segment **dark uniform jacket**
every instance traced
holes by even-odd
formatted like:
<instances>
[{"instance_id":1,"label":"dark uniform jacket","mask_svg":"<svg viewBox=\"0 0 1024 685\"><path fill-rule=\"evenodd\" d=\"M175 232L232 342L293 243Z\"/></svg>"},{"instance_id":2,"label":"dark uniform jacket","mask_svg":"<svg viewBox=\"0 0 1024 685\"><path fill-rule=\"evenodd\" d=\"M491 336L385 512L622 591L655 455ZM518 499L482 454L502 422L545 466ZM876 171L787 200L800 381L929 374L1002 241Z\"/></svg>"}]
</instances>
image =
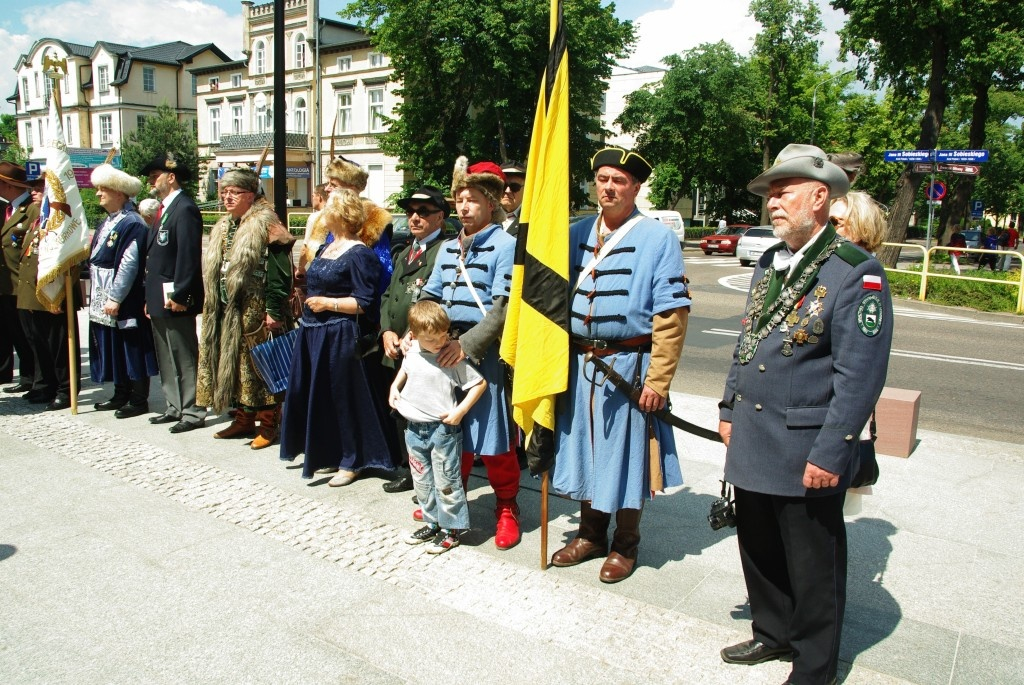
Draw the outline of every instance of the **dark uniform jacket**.
<instances>
[{"instance_id":1,"label":"dark uniform jacket","mask_svg":"<svg viewBox=\"0 0 1024 685\"><path fill-rule=\"evenodd\" d=\"M440 247L445 241L440 233L412 263L407 263L413 244L406 247L395 257L391 280L381 299L380 328L382 333L389 330L402 337L408 329L408 309L419 299L420 291L430 277ZM394 367L397 362L385 356L382 362L385 366Z\"/></svg>"},{"instance_id":2,"label":"dark uniform jacket","mask_svg":"<svg viewBox=\"0 0 1024 685\"><path fill-rule=\"evenodd\" d=\"M39 205L31 202L25 202L13 211L10 219L4 223L0 231L0 237L2 241L3 263L0 267L0 295L15 295L18 287L20 264L27 233L39 214Z\"/></svg>"},{"instance_id":3,"label":"dark uniform jacket","mask_svg":"<svg viewBox=\"0 0 1024 685\"><path fill-rule=\"evenodd\" d=\"M203 299L202 258L203 227L201 213L193 200L181 191L163 212L159 224L149 231L145 274L146 306L150 318L176 316L197 316L202 310ZM164 283L174 284L169 297L179 304L187 306L187 312L173 312L165 306Z\"/></svg>"},{"instance_id":4,"label":"dark uniform jacket","mask_svg":"<svg viewBox=\"0 0 1024 685\"><path fill-rule=\"evenodd\" d=\"M876 259L846 240L812 274L790 311L796 314L774 327L758 344L750 360L741 364L741 345L737 345L721 405L720 419L733 422L724 473L727 481L748 491L781 496L827 496L846 489L857 466L859 435L869 418L884 385L893 329L892 302L883 266ZM808 490L801 484L807 461L841 477L837 488ZM752 295L782 244L762 254L752 278ZM835 230L828 224L819 239L826 245L835 238ZM755 332L760 328L755 320L751 324Z\"/></svg>"}]
</instances>

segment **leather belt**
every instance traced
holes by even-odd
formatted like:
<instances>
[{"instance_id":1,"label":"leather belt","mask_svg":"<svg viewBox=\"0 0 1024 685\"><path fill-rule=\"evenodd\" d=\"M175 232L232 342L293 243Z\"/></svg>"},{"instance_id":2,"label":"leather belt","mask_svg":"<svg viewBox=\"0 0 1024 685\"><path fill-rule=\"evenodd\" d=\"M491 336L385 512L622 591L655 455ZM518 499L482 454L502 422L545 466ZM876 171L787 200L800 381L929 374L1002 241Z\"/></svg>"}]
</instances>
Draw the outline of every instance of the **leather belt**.
<instances>
[{"instance_id":1,"label":"leather belt","mask_svg":"<svg viewBox=\"0 0 1024 685\"><path fill-rule=\"evenodd\" d=\"M596 356L601 357L620 352L650 352L652 345L652 336L648 334L621 340L594 339L572 336L571 341L575 348L585 353L591 353Z\"/></svg>"}]
</instances>

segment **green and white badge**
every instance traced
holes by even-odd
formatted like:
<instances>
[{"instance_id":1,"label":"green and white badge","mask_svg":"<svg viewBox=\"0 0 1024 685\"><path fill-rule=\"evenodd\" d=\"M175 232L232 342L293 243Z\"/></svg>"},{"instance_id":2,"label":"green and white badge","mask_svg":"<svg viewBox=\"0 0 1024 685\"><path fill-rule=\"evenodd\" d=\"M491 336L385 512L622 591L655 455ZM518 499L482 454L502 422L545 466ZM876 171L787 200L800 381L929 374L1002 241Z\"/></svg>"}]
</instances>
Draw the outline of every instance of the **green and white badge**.
<instances>
[{"instance_id":1,"label":"green and white badge","mask_svg":"<svg viewBox=\"0 0 1024 685\"><path fill-rule=\"evenodd\" d=\"M873 337L881 331L883 322L882 317L882 301L878 294L871 293L863 298L857 310L857 323L858 327L863 334L869 337Z\"/></svg>"}]
</instances>

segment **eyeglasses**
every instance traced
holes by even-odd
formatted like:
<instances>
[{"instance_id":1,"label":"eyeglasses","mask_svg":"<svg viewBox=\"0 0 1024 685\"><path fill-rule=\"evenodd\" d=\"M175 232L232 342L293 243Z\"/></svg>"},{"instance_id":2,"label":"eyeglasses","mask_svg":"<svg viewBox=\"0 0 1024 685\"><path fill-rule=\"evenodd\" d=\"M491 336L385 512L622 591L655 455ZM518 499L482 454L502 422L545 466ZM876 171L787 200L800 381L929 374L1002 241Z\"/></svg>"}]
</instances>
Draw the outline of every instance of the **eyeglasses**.
<instances>
[{"instance_id":1,"label":"eyeglasses","mask_svg":"<svg viewBox=\"0 0 1024 685\"><path fill-rule=\"evenodd\" d=\"M412 208L412 207L406 209L405 212L406 217L411 217L415 214L420 216L421 218L425 218L433 214L442 211L439 209L421 206L421 207Z\"/></svg>"},{"instance_id":2,"label":"eyeglasses","mask_svg":"<svg viewBox=\"0 0 1024 685\"><path fill-rule=\"evenodd\" d=\"M523 184L519 183L507 183L505 189L510 190L514 193L520 192L523 188Z\"/></svg>"},{"instance_id":3,"label":"eyeglasses","mask_svg":"<svg viewBox=\"0 0 1024 685\"><path fill-rule=\"evenodd\" d=\"M253 191L249 191L240 190L238 191L222 191L219 196L224 199L236 199L245 194L252 192Z\"/></svg>"}]
</instances>

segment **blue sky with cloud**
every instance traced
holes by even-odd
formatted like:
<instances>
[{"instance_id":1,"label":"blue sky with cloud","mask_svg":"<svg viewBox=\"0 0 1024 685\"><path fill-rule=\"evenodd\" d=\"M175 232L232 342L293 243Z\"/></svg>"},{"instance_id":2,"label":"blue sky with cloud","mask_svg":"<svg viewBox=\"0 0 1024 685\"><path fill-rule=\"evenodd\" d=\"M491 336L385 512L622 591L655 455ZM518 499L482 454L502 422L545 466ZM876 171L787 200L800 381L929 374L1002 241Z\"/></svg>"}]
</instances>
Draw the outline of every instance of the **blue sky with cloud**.
<instances>
[{"instance_id":1,"label":"blue sky with cloud","mask_svg":"<svg viewBox=\"0 0 1024 685\"><path fill-rule=\"evenodd\" d=\"M100 40L143 46L178 40L195 44L213 42L233 58L241 57L241 3L237 0L163 0L159 3L134 0L57 0L44 4L36 0L3 0L4 11L0 20L0 112L14 112L5 99L13 93L16 85L15 65L19 56L27 52L37 39L49 37L90 45ZM692 48L702 43L725 40L742 54L748 53L758 26L748 15L749 0L621 0L616 3L616 17L637 21L638 39L632 58L623 61L627 66L658 65L665 55ZM822 37L821 59L835 62L838 50L838 40L834 33L843 23L843 15L832 10L826 0L815 0L821 7L826 30ZM320 15L332 18L347 4L346 0L320 0Z\"/></svg>"}]
</instances>

